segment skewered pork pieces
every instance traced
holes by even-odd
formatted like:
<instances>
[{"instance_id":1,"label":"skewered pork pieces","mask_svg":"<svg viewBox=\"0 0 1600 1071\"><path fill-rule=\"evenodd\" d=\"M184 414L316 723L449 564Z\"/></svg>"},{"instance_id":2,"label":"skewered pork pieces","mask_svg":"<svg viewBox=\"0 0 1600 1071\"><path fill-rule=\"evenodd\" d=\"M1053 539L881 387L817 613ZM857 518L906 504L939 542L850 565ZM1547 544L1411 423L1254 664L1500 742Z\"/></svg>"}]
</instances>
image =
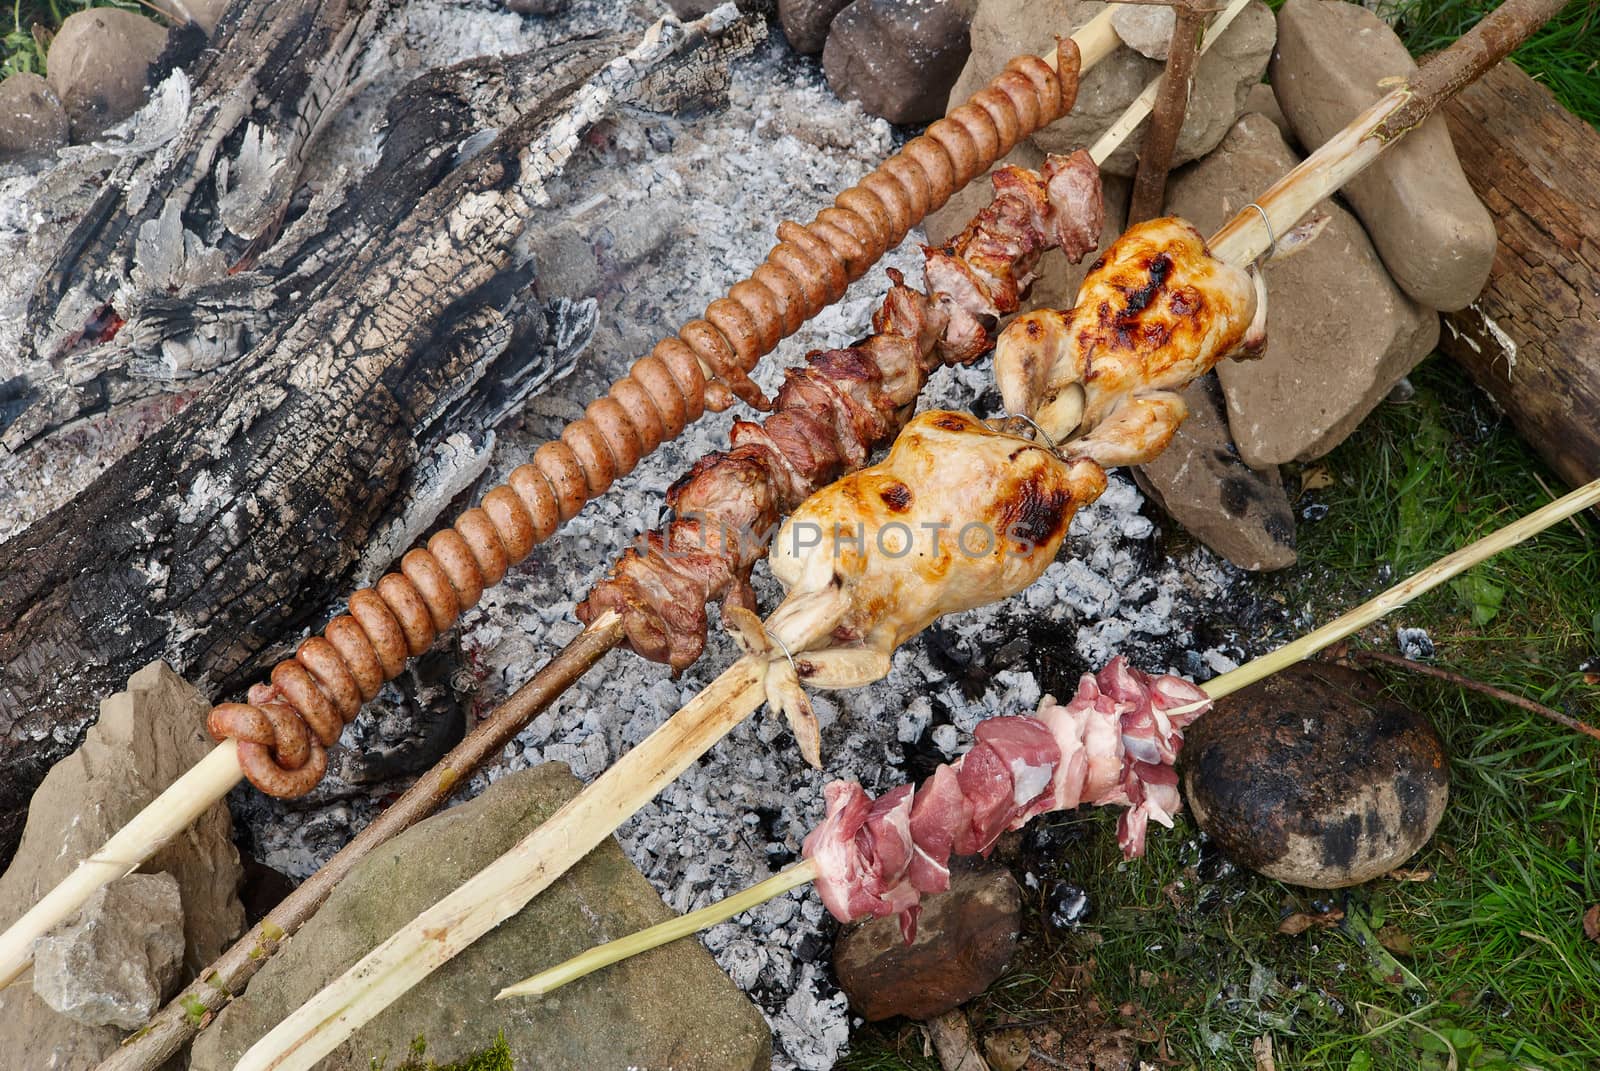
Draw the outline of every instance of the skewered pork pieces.
<instances>
[{"instance_id":1,"label":"skewered pork pieces","mask_svg":"<svg viewBox=\"0 0 1600 1071\"><path fill-rule=\"evenodd\" d=\"M773 652L767 679L768 700L787 717L806 760L820 766L820 732L799 680L821 687L854 687L887 675L892 651L939 616L1004 599L1033 583L1053 560L1077 507L1098 497L1107 483L1103 468L1088 459L1065 461L1037 442L990 429L966 414L933 410L912 420L883 462L840 479L804 502L780 530L768 559L773 573L787 588L787 596L763 627L748 610L730 610L727 614L746 650Z\"/></svg>"},{"instance_id":2,"label":"skewered pork pieces","mask_svg":"<svg viewBox=\"0 0 1600 1071\"><path fill-rule=\"evenodd\" d=\"M1002 332L996 346L995 375L1008 411L1033 417L1069 456L1087 456L1108 467L1148 462L1166 446L1187 411L1176 391L1228 356L1258 356L1265 346L1265 289L1259 272L1239 268L1211 256L1199 231L1185 221L1165 217L1132 226L1098 260L1080 288L1076 306L1068 311L1040 310L1021 315Z\"/></svg>"},{"instance_id":3,"label":"skewered pork pieces","mask_svg":"<svg viewBox=\"0 0 1600 1071\"><path fill-rule=\"evenodd\" d=\"M1182 746L1183 730L1209 706L1206 695L1190 682L1171 675L1151 676L1131 667L1119 655L1096 675L1085 674L1073 699L1063 706L1047 695L1034 716L990 718L977 726L975 746L956 763L942 765L918 790L901 784L874 801L857 782L835 781L825 787L827 818L804 840L803 855L817 866L816 886L826 907L841 921L898 913L906 942L914 938L920 896L948 889L950 855L987 853L1003 831L1019 828L1037 814L1091 804L1124 806L1117 837L1127 859L1143 855L1148 821L1170 826L1181 804L1173 765Z\"/></svg>"},{"instance_id":4,"label":"skewered pork pieces","mask_svg":"<svg viewBox=\"0 0 1600 1071\"><path fill-rule=\"evenodd\" d=\"M873 320L874 335L853 347L810 354L805 368L790 371L764 424L738 421L731 432L732 449L703 457L667 494L676 519L626 552L576 611L586 625L608 609L621 615L628 644L640 655L682 670L704 651L708 602L744 610L754 605L747 579L783 515L843 472L863 465L872 451L890 442L908 419L927 376L941 364L967 363L989 350L997 316L1014 311L1043 252L1061 245L1075 261L1092 249L1102 226L1099 172L1087 153L1080 151L1067 157L1048 157L1039 172L1008 166L994 172L995 199L944 247L926 249L930 298L904 285L898 273L891 271L892 287Z\"/></svg>"}]
</instances>

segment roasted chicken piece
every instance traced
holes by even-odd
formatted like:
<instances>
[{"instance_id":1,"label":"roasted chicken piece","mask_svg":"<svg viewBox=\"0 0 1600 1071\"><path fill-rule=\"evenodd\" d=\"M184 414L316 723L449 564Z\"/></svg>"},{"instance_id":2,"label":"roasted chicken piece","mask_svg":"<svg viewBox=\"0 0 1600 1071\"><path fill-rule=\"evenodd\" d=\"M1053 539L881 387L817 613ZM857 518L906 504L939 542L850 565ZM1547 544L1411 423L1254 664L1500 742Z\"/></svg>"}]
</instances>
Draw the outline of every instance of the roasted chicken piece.
<instances>
[{"instance_id":1,"label":"roasted chicken piece","mask_svg":"<svg viewBox=\"0 0 1600 1071\"><path fill-rule=\"evenodd\" d=\"M910 421L883 462L842 478L806 500L777 533L769 558L773 574L785 585L788 595L763 626L753 614L735 607L726 614L745 650L771 654L766 688L770 702L786 715L808 762L821 765L818 725L799 682L825 687L852 687L886 676L894 649L942 615L1002 600L1033 583L1054 558L1076 508L1100 495L1107 481L1102 467L1087 459L1065 461L1035 441L991 430L967 414L934 410Z\"/></svg>"},{"instance_id":2,"label":"roasted chicken piece","mask_svg":"<svg viewBox=\"0 0 1600 1071\"><path fill-rule=\"evenodd\" d=\"M1033 418L1069 457L1088 457L1107 467L1148 462L1166 446L1187 411L1177 390L1228 356L1258 356L1265 346L1266 292L1259 272L1235 267L1210 255L1199 231L1181 219L1165 218L1134 225L1100 257L1081 286L1075 308L1066 311L1040 310L1019 316L1000 334L995 353L995 376L1008 411Z\"/></svg>"}]
</instances>

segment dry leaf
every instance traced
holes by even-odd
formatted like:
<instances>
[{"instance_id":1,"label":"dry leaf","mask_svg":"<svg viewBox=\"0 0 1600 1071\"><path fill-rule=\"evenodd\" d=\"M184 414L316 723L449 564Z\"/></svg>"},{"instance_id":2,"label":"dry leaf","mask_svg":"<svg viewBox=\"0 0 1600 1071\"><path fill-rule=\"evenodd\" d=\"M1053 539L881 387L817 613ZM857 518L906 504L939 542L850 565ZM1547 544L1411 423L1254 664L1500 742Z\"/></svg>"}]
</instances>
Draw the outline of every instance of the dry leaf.
<instances>
[{"instance_id":1,"label":"dry leaf","mask_svg":"<svg viewBox=\"0 0 1600 1071\"><path fill-rule=\"evenodd\" d=\"M1409 935L1405 933L1393 924L1386 924L1379 929L1376 935L1381 945L1390 952L1398 956L1410 957L1413 953L1413 942Z\"/></svg>"},{"instance_id":2,"label":"dry leaf","mask_svg":"<svg viewBox=\"0 0 1600 1071\"><path fill-rule=\"evenodd\" d=\"M1600 942L1600 904L1596 904L1589 907L1583 915L1582 924L1584 935L1592 941Z\"/></svg>"},{"instance_id":3,"label":"dry leaf","mask_svg":"<svg viewBox=\"0 0 1600 1071\"><path fill-rule=\"evenodd\" d=\"M1282 934L1297 935L1305 932L1314 926L1321 928L1329 928L1336 925L1345 918L1345 913L1339 909L1334 909L1325 913L1314 915L1302 912L1293 913L1281 921L1278 930Z\"/></svg>"},{"instance_id":4,"label":"dry leaf","mask_svg":"<svg viewBox=\"0 0 1600 1071\"><path fill-rule=\"evenodd\" d=\"M1319 464L1310 466L1303 470L1301 474L1300 489L1302 494L1307 492L1332 486L1335 481L1329 469L1324 465Z\"/></svg>"},{"instance_id":5,"label":"dry leaf","mask_svg":"<svg viewBox=\"0 0 1600 1071\"><path fill-rule=\"evenodd\" d=\"M1276 1071L1276 1065L1274 1060L1272 1038L1268 1035L1264 1035L1254 1039L1252 1043L1252 1052L1255 1059L1256 1071Z\"/></svg>"},{"instance_id":6,"label":"dry leaf","mask_svg":"<svg viewBox=\"0 0 1600 1071\"><path fill-rule=\"evenodd\" d=\"M1027 1034L1020 1028L1013 1027L987 1035L983 1041L984 1055L992 1071L1018 1071L1027 1064L1031 1051L1031 1045Z\"/></svg>"},{"instance_id":7,"label":"dry leaf","mask_svg":"<svg viewBox=\"0 0 1600 1071\"><path fill-rule=\"evenodd\" d=\"M1427 867L1419 867L1414 869L1398 868L1389 872L1385 877L1398 882L1425 882L1431 880L1435 875L1435 871Z\"/></svg>"}]
</instances>

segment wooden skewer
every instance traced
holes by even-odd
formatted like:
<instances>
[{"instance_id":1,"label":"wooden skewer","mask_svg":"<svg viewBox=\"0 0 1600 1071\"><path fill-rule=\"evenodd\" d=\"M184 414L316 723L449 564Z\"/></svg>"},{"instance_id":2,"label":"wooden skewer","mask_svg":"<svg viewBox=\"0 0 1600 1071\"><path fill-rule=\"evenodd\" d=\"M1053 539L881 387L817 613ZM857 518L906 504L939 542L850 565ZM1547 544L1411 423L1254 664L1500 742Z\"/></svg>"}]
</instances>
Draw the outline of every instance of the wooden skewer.
<instances>
[{"instance_id":1,"label":"wooden skewer","mask_svg":"<svg viewBox=\"0 0 1600 1071\"><path fill-rule=\"evenodd\" d=\"M1275 237L1282 237L1321 200L1335 192L1376 159L1392 143L1417 126L1450 97L1492 67L1565 6L1567 0L1506 0L1452 45L1431 57L1410 80L1376 102L1254 202L1262 211L1251 208L1235 216L1208 243L1214 255L1242 266L1270 251Z\"/></svg>"},{"instance_id":2,"label":"wooden skewer","mask_svg":"<svg viewBox=\"0 0 1600 1071\"><path fill-rule=\"evenodd\" d=\"M1600 502L1600 483L1597 479L1517 521L1448 555L1374 598L1288 645L1199 685L1212 701L1237 692L1350 636L1435 587L1508 548L1527 539ZM792 889L816 879L816 863L807 859L752 887L709 906L596 947L499 991L495 999L523 996L541 996L604 967L726 921ZM1169 713L1189 712L1196 708L1185 705Z\"/></svg>"},{"instance_id":3,"label":"wooden skewer","mask_svg":"<svg viewBox=\"0 0 1600 1071\"><path fill-rule=\"evenodd\" d=\"M41 899L40 903L0 935L0 989L15 981L32 962L34 942L50 929L71 917L99 887L130 873L242 781L235 741L221 744L175 782L100 849ZM1109 18L1113 9L1109 7L1072 35L1080 53L1080 71L1087 71L1121 45ZM551 661L551 665L572 663L575 653L593 648L597 638L591 626ZM536 675L524 688L543 689L558 681ZM621 628L612 627L607 648L622 642ZM560 684L563 689L577 679L576 675ZM1045 58L1054 67L1057 61L1053 53Z\"/></svg>"},{"instance_id":4,"label":"wooden skewer","mask_svg":"<svg viewBox=\"0 0 1600 1071\"><path fill-rule=\"evenodd\" d=\"M1122 114L1088 150L1097 163L1104 163L1154 110L1165 80L1163 76L1151 81ZM1199 53L1204 55L1248 4L1250 0L1232 0L1209 26L1199 47Z\"/></svg>"},{"instance_id":5,"label":"wooden skewer","mask_svg":"<svg viewBox=\"0 0 1600 1071\"><path fill-rule=\"evenodd\" d=\"M522 841L376 948L263 1037L244 1056L234 1070L310 1069L348 1036L433 971L519 909L603 841L626 819L765 701L766 657L745 656Z\"/></svg>"},{"instance_id":6,"label":"wooden skewer","mask_svg":"<svg viewBox=\"0 0 1600 1071\"><path fill-rule=\"evenodd\" d=\"M426 815L449 794L454 785L441 783L455 770L469 775L479 762L493 754L621 640L622 619L610 611L595 620L503 704L496 716L479 726L435 767L434 776L422 778L330 862L329 873L302 884L275 912L242 938L233 951L243 946L247 958L258 948L271 947L312 912L304 908L313 897L318 906L356 859ZM0 936L1 987L15 980L31 962L33 941L73 914L100 887L131 873L166 842L182 832L242 781L234 739L222 742L160 794ZM349 852L348 863L332 866ZM434 803L419 807L432 796Z\"/></svg>"},{"instance_id":7,"label":"wooden skewer","mask_svg":"<svg viewBox=\"0 0 1600 1071\"><path fill-rule=\"evenodd\" d=\"M815 881L818 875L815 860L806 859L747 889L708 906L595 947L499 991L496 1000L518 997L540 997L603 968L719 924L795 888Z\"/></svg>"},{"instance_id":8,"label":"wooden skewer","mask_svg":"<svg viewBox=\"0 0 1600 1071\"><path fill-rule=\"evenodd\" d=\"M736 663L688 705L525 839L367 955L263 1037L245 1055L234 1071L305 1071L415 984L529 900L633 813L628 800L636 810L763 701L750 656ZM1558 0L1509 0L1397 89L1270 189L1267 195L1229 222L1211 241L1213 253L1236 264L1247 264L1266 251L1309 209L1359 171L1457 89L1494 64L1564 4ZM1449 73L1442 77L1428 75L1437 64ZM706 728L713 722L727 726L717 733ZM1405 117L1407 126L1390 127L1397 117ZM588 845L574 856L573 844Z\"/></svg>"},{"instance_id":9,"label":"wooden skewer","mask_svg":"<svg viewBox=\"0 0 1600 1071\"><path fill-rule=\"evenodd\" d=\"M1168 177L1177 140L1185 119L1198 53L1199 32L1204 23L1199 0L1177 0L1172 9L1175 14L1174 28L1170 36L1167 59L1151 124L1141 144L1128 215L1129 224L1160 216L1163 207Z\"/></svg>"},{"instance_id":10,"label":"wooden skewer","mask_svg":"<svg viewBox=\"0 0 1600 1071\"><path fill-rule=\"evenodd\" d=\"M622 631L622 617L609 611L597 619L492 713L337 853L208 966L141 1029L104 1059L96 1071L152 1071L165 1065L201 1027L201 1014L217 1011L244 989L258 969L316 912L342 879L369 853L435 811L484 763L494 756L617 643Z\"/></svg>"}]
</instances>

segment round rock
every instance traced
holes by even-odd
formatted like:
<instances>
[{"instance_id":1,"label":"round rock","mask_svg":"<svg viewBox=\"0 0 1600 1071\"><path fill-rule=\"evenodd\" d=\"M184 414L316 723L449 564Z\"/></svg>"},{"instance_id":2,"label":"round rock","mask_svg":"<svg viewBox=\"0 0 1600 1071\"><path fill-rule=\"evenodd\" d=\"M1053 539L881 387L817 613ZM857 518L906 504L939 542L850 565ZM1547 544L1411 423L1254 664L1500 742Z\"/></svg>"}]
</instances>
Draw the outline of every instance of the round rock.
<instances>
[{"instance_id":1,"label":"round rock","mask_svg":"<svg viewBox=\"0 0 1600 1071\"><path fill-rule=\"evenodd\" d=\"M1383 695L1377 679L1360 671L1330 664L1302 663L1222 700L1187 732L1183 755L1185 794L1199 824L1233 860L1276 880L1317 889L1357 885L1394 869L1420 849L1440 822L1449 791L1444 744L1425 716Z\"/></svg>"},{"instance_id":2,"label":"round rock","mask_svg":"<svg viewBox=\"0 0 1600 1071\"><path fill-rule=\"evenodd\" d=\"M49 156L67 143L68 122L60 100L45 79L36 74L22 72L0 80L0 163L40 159Z\"/></svg>"},{"instance_id":3,"label":"round rock","mask_svg":"<svg viewBox=\"0 0 1600 1071\"><path fill-rule=\"evenodd\" d=\"M135 112L146 100L148 69L164 49L168 31L157 23L134 12L111 8L92 8L69 15L51 43L47 58L47 79L64 105L74 142L88 140Z\"/></svg>"},{"instance_id":4,"label":"round rock","mask_svg":"<svg viewBox=\"0 0 1600 1071\"><path fill-rule=\"evenodd\" d=\"M1111 19L1113 28L1124 43L1146 57L1157 60L1165 60L1169 54L1171 38L1176 26L1176 14L1172 8L1163 6L1125 5L1114 9Z\"/></svg>"},{"instance_id":5,"label":"round rock","mask_svg":"<svg viewBox=\"0 0 1600 1071\"><path fill-rule=\"evenodd\" d=\"M1471 303L1483 289L1495 258L1497 239L1493 217L1477 197L1458 160L1442 114L1428 119L1340 191L1362 222L1396 282L1410 296L1430 309L1457 310ZM1320 147L1390 89L1388 79L1413 75L1417 68L1404 44L1385 21L1358 3L1288 0L1278 14L1279 41L1271 66L1271 80L1282 109L1307 150Z\"/></svg>"},{"instance_id":6,"label":"round rock","mask_svg":"<svg viewBox=\"0 0 1600 1071\"><path fill-rule=\"evenodd\" d=\"M843 99L859 101L865 111L896 123L924 123L945 115L946 101L968 57L973 0L854 0L833 18L823 51L824 70L831 89Z\"/></svg>"},{"instance_id":7,"label":"round rock","mask_svg":"<svg viewBox=\"0 0 1600 1071\"><path fill-rule=\"evenodd\" d=\"M851 0L779 0L778 7L779 21L785 35L794 49L803 54L812 54L822 51L831 25L836 16Z\"/></svg>"},{"instance_id":8,"label":"round rock","mask_svg":"<svg viewBox=\"0 0 1600 1071\"><path fill-rule=\"evenodd\" d=\"M1021 893L1009 870L994 864L980 864L967 870L958 862L953 868L950 890L923 898L916 938L909 947L904 943L896 916L870 919L842 933L835 946L834 964L838 980L855 1010L872 1022L898 1015L920 1020L943 1014L980 994L1001 975L1015 950L1021 925Z\"/></svg>"}]
</instances>

